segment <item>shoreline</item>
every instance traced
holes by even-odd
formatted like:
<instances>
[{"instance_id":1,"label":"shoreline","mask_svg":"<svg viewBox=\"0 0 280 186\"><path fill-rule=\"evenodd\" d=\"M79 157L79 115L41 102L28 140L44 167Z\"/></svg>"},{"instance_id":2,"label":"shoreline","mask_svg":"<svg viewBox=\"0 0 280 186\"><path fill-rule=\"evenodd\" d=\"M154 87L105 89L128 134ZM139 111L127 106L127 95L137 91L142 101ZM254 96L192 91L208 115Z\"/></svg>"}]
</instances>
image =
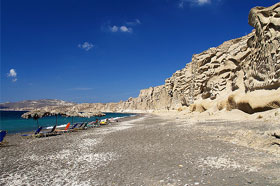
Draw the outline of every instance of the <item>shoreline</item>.
<instances>
[{"instance_id":1,"label":"shoreline","mask_svg":"<svg viewBox=\"0 0 280 186\"><path fill-rule=\"evenodd\" d=\"M108 119L112 118L114 119L118 119L118 120L122 118L123 117L130 117L138 114L140 113L134 113L130 112L125 113L115 112L105 112L108 114L115 114L111 117L110 115L108 118ZM34 133L34 131L38 128L35 128L31 130L19 130L16 132L9 132L9 128L7 135L22 134L27 134ZM42 131L47 131L51 129L56 124L50 120L48 123L46 123L46 121L43 125L38 124L43 127ZM67 124L69 122L72 126L72 122L69 121L68 122L67 121L64 123L60 123L57 125L57 129L64 129ZM95 121L95 118L94 118L92 118L85 121L77 121L73 123L90 122ZM105 115L105 118L97 118L96 119L100 120L104 120L107 119ZM123 114L123 116L113 116L116 114ZM24 112L22 111L7 111L10 112ZM48 119L46 116L44 119ZM8 130L6 129L1 129L4 130ZM25 121L28 121L26 120L22 119ZM3 120L4 122L5 124L5 120ZM52 125L48 124L49 123L52 123L50 124ZM15 119L14 117L13 120ZM31 120L33 119L28 119ZM10 129L13 130L15 129ZM1 119L0 121L1 123ZM9 124L8 122L7 124Z\"/></svg>"},{"instance_id":2,"label":"shoreline","mask_svg":"<svg viewBox=\"0 0 280 186\"><path fill-rule=\"evenodd\" d=\"M271 128L275 128L275 131L280 136L280 132L276 128L279 124L280 116L280 108L266 111L252 114L248 114L242 111L236 109L229 111L225 110L217 111L193 112L191 112L186 108L180 111L176 110L157 110L146 112L134 112L130 111L124 112L105 112L108 113L133 114L130 116L123 116L129 118L136 114L136 116L141 115L152 114L168 118L178 119L178 118L183 120L186 119L193 123L198 122L207 122L213 120L217 120L233 122L263 122L267 124L267 125L271 125ZM26 131L14 133L9 133L6 135L23 134L29 134L34 132L34 130L30 131ZM66 123L58 126L59 129L63 129L65 127ZM43 131L47 131L54 126L48 126L48 130L44 127Z\"/></svg>"},{"instance_id":3,"label":"shoreline","mask_svg":"<svg viewBox=\"0 0 280 186\"><path fill-rule=\"evenodd\" d=\"M7 133L6 137L7 136L12 136L16 135L29 134L27 135L31 134L35 134L34 133L35 130L31 130L33 131L24 131L13 133ZM142 115L138 113L124 113L127 114L133 114L129 116L117 117L115 117L119 120L117 121L125 121L125 118L129 118L136 117L139 115ZM42 131L45 132L45 131L49 131L51 130L53 126L46 126L48 127L43 127ZM65 124L61 124L57 126L57 129L64 129L67 124L67 123ZM77 123L82 123L80 122L74 122ZM72 124L71 125L72 127Z\"/></svg>"}]
</instances>

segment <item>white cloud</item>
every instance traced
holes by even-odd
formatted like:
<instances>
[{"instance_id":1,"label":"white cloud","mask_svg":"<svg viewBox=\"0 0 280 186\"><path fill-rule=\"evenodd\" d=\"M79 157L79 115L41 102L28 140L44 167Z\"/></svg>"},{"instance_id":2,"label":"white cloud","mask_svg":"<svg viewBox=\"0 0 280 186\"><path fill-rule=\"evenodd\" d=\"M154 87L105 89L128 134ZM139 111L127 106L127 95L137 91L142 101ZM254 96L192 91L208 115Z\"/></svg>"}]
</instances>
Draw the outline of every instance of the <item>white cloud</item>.
<instances>
[{"instance_id":1,"label":"white cloud","mask_svg":"<svg viewBox=\"0 0 280 186\"><path fill-rule=\"evenodd\" d=\"M139 19L134 19L133 21L128 21L124 23L126 24L122 25L119 26L117 25L110 26L112 25L107 24L107 26L106 30L108 31L108 28L110 32L115 32L113 33L119 32L128 33L132 33L133 31L133 27L142 23L141 22Z\"/></svg>"},{"instance_id":2,"label":"white cloud","mask_svg":"<svg viewBox=\"0 0 280 186\"><path fill-rule=\"evenodd\" d=\"M133 31L134 30L130 27L124 26L126 25L119 26L113 25L115 26L109 26L109 30L112 32L117 32L132 33Z\"/></svg>"},{"instance_id":3,"label":"white cloud","mask_svg":"<svg viewBox=\"0 0 280 186\"><path fill-rule=\"evenodd\" d=\"M112 27L110 27L110 29L112 32L116 32L120 29L115 25Z\"/></svg>"},{"instance_id":4,"label":"white cloud","mask_svg":"<svg viewBox=\"0 0 280 186\"><path fill-rule=\"evenodd\" d=\"M10 69L9 73L8 74L9 77L16 77L17 75L16 71L14 70L16 69Z\"/></svg>"},{"instance_id":5,"label":"white cloud","mask_svg":"<svg viewBox=\"0 0 280 186\"><path fill-rule=\"evenodd\" d=\"M188 4L203 6L201 5L210 4L211 2L211 0L180 0L178 4L179 9L180 8L184 8L185 3L190 3Z\"/></svg>"},{"instance_id":6,"label":"white cloud","mask_svg":"<svg viewBox=\"0 0 280 186\"><path fill-rule=\"evenodd\" d=\"M85 50L85 51L89 51L90 49L94 47L94 45L93 44L88 42L84 42L83 44L78 44L78 47Z\"/></svg>"},{"instance_id":7,"label":"white cloud","mask_svg":"<svg viewBox=\"0 0 280 186\"><path fill-rule=\"evenodd\" d=\"M8 77L12 77L12 81L15 82L17 81L17 74L15 70L16 69L10 69L9 73L7 75Z\"/></svg>"},{"instance_id":8,"label":"white cloud","mask_svg":"<svg viewBox=\"0 0 280 186\"><path fill-rule=\"evenodd\" d=\"M131 33L132 32L132 28L124 26L121 26L120 29L121 32L127 32Z\"/></svg>"}]
</instances>

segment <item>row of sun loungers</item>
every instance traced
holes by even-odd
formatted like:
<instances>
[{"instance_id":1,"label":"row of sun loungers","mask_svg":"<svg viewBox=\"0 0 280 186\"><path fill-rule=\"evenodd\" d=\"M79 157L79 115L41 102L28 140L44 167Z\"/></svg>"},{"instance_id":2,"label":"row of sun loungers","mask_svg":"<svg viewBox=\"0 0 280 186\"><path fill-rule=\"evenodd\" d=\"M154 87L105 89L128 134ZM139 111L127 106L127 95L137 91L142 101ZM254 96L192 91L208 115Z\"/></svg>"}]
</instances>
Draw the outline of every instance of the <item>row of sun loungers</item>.
<instances>
[{"instance_id":1,"label":"row of sun loungers","mask_svg":"<svg viewBox=\"0 0 280 186\"><path fill-rule=\"evenodd\" d=\"M95 127L96 127L100 126L100 122L85 122L81 123L76 123L71 127L70 123L68 123L64 129L56 129L57 126L56 125L49 131L42 131L41 133L42 127L38 128L34 133L35 134L27 135L21 135L24 136L43 137L58 135L65 133L71 132L75 132L80 130L84 130L88 128ZM105 123L108 124L108 123L109 122Z\"/></svg>"},{"instance_id":2,"label":"row of sun loungers","mask_svg":"<svg viewBox=\"0 0 280 186\"><path fill-rule=\"evenodd\" d=\"M64 129L56 129L57 126L56 125L49 131L42 131L42 127L40 127L32 134L26 135L28 134L21 135L24 137L45 137L59 135L64 133L77 131L82 129L86 129L84 128L85 124L83 123L79 124L79 123L74 124L71 128L69 122Z\"/></svg>"},{"instance_id":3,"label":"row of sun loungers","mask_svg":"<svg viewBox=\"0 0 280 186\"><path fill-rule=\"evenodd\" d=\"M57 129L57 128L56 124L50 131L42 131L43 127L39 127L33 134L24 134L20 136L25 137L45 137L59 135L64 134L62 133L74 132L87 129L87 128L98 127L102 125L105 125L109 123L108 119L107 121L98 121L90 122L76 123L72 126L71 127L69 122L64 129ZM7 133L7 131L0 131L0 146L1 146L8 142L5 142L4 139Z\"/></svg>"}]
</instances>

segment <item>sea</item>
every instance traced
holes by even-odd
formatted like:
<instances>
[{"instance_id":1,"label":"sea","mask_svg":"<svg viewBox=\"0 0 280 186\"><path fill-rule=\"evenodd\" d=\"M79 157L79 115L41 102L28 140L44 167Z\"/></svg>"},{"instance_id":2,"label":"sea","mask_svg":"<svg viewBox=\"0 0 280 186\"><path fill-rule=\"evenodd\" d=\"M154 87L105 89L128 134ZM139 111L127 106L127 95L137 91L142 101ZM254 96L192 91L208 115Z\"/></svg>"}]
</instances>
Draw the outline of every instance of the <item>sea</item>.
<instances>
[{"instance_id":1,"label":"sea","mask_svg":"<svg viewBox=\"0 0 280 186\"><path fill-rule=\"evenodd\" d=\"M56 123L56 116L51 116L38 119L38 124L36 120L31 119L27 119L21 118L21 115L28 111L0 111L0 130L7 130L9 135L10 134L19 133L23 132L27 132L35 130L40 126L41 126L45 129L51 129ZM136 114L130 113L105 113L106 115L107 116L99 117L84 118L78 117L73 117L73 121L74 123L79 122L86 122L95 121L96 119L103 120L101 119L112 118L117 118L115 119L126 117L134 116ZM58 116L57 119L57 127L64 127L69 121L72 125L72 117L66 117Z\"/></svg>"}]
</instances>

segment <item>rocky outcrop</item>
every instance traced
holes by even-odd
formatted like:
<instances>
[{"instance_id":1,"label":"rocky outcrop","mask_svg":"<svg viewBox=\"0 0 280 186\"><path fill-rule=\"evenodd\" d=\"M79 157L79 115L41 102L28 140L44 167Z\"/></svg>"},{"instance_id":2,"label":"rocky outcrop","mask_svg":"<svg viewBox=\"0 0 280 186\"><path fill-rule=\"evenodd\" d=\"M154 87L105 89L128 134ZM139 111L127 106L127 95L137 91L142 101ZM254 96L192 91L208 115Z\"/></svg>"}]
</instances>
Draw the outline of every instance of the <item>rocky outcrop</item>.
<instances>
[{"instance_id":1,"label":"rocky outcrop","mask_svg":"<svg viewBox=\"0 0 280 186\"><path fill-rule=\"evenodd\" d=\"M75 106L74 109L80 110L97 111L95 110L120 112L122 111L129 112L178 109L184 107L188 107L193 111L203 111L211 109L225 109L229 110L234 109L239 109L248 113L252 113L280 107L280 22L280 3L267 8L261 7L252 8L249 14L249 24L255 28L251 33L243 37L227 41L215 48L211 48L199 54L193 55L191 62L187 64L184 68L175 72L170 78L166 79L164 85L156 87L152 87L142 90L137 98L130 98L126 101L122 101L118 103L96 104L83 104Z\"/></svg>"},{"instance_id":2,"label":"rocky outcrop","mask_svg":"<svg viewBox=\"0 0 280 186\"><path fill-rule=\"evenodd\" d=\"M168 88L169 94L173 96L175 100L173 101L173 109L181 105L184 106L184 105L188 106L197 100L202 99L216 99L220 95L227 94L237 89L245 89L244 85L241 83L243 74L241 69L242 61L250 52L247 46L247 40L254 34L249 34L249 35L236 39L228 41L224 43L216 48L211 48L199 54L193 55L192 62L183 69L177 72L170 78L166 80L166 85Z\"/></svg>"},{"instance_id":3,"label":"rocky outcrop","mask_svg":"<svg viewBox=\"0 0 280 186\"><path fill-rule=\"evenodd\" d=\"M205 110L214 106L220 109L226 108L231 109L237 108L249 113L265 110L272 108L279 107L280 103L280 94L279 94L280 80L280 3L267 8L259 7L252 8L249 14L249 24L255 28L250 34L243 37L224 42L223 44L215 48L211 48L199 54L193 55L192 62L188 63L185 68L177 71L171 77L166 80L164 85L147 89L141 91L139 97L130 99L125 102L120 103L122 110L160 110L177 109L183 106L192 106L198 103L203 103L203 100L207 100L207 103L212 103ZM262 99L262 95L267 95L268 93L251 94L257 90L276 90L269 96L275 98L266 104L258 106L256 105L254 110L252 105L246 101L245 97L250 94L255 96L254 99ZM242 99L242 104L237 101ZM243 94L243 98L239 97ZM235 104L230 103L235 102Z\"/></svg>"}]
</instances>

